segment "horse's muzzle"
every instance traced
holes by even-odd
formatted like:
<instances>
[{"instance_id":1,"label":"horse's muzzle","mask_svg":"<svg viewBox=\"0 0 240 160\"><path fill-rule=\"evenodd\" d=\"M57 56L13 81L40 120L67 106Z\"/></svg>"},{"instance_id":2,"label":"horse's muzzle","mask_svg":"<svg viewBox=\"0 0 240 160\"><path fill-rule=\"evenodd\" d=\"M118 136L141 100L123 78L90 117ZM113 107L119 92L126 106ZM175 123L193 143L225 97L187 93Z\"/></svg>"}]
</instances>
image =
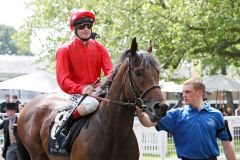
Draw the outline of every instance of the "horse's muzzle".
<instances>
[{"instance_id":1,"label":"horse's muzzle","mask_svg":"<svg viewBox=\"0 0 240 160\"><path fill-rule=\"evenodd\" d=\"M159 119L165 116L167 111L168 111L169 107L169 106L164 103L162 103L157 102L157 103L152 104L154 105L146 105L146 107L143 107L144 113L145 111L148 115L151 121L154 122L158 121Z\"/></svg>"},{"instance_id":2,"label":"horse's muzzle","mask_svg":"<svg viewBox=\"0 0 240 160\"><path fill-rule=\"evenodd\" d=\"M163 103L156 103L153 108L154 110L153 121L156 121L165 116L167 111L168 111L169 107L167 104Z\"/></svg>"}]
</instances>

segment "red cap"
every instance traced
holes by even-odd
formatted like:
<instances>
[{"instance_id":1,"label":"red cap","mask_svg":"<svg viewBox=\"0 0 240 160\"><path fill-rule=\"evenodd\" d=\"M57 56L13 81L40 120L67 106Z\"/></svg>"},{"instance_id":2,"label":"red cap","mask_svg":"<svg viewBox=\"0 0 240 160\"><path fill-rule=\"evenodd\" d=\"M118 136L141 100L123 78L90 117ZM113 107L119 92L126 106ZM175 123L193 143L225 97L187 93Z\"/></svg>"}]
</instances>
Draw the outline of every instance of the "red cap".
<instances>
[{"instance_id":1,"label":"red cap","mask_svg":"<svg viewBox=\"0 0 240 160\"><path fill-rule=\"evenodd\" d=\"M71 16L70 19L70 29L73 30L74 30L74 23L78 20L84 17L88 17L92 19L94 24L95 20L95 14L92 12L85 9L79 9L75 11L74 11Z\"/></svg>"}]
</instances>

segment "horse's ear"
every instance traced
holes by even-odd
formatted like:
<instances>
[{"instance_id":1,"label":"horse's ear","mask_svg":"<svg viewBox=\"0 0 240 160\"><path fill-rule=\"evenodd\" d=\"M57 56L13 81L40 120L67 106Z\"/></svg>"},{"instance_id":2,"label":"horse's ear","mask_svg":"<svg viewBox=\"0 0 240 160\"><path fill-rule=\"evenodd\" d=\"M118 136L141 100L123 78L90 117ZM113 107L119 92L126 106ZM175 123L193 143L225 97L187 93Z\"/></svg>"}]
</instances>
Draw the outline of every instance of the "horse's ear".
<instances>
[{"instance_id":1,"label":"horse's ear","mask_svg":"<svg viewBox=\"0 0 240 160\"><path fill-rule=\"evenodd\" d=\"M130 47L131 56L134 56L136 53L138 49L138 45L136 40L136 36L132 41L131 48Z\"/></svg>"},{"instance_id":2,"label":"horse's ear","mask_svg":"<svg viewBox=\"0 0 240 160\"><path fill-rule=\"evenodd\" d=\"M152 53L152 41L150 40L148 44L147 52Z\"/></svg>"}]
</instances>

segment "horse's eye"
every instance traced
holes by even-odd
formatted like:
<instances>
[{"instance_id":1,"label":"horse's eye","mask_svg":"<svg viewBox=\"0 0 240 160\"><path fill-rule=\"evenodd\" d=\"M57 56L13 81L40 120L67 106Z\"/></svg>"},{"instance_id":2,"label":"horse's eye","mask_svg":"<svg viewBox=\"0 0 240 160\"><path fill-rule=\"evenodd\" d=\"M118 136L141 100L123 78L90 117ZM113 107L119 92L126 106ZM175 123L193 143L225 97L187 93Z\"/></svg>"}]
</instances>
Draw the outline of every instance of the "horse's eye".
<instances>
[{"instance_id":1,"label":"horse's eye","mask_svg":"<svg viewBox=\"0 0 240 160\"><path fill-rule=\"evenodd\" d=\"M141 70L137 70L135 73L137 77L143 76L143 71Z\"/></svg>"}]
</instances>

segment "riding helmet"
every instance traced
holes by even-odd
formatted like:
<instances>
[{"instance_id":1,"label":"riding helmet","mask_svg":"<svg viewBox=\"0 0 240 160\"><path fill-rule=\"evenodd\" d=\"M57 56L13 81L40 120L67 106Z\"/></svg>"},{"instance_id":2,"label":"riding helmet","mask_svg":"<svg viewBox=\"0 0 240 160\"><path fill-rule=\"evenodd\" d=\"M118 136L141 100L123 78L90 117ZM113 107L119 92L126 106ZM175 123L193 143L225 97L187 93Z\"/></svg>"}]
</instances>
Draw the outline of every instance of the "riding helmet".
<instances>
[{"instance_id":1,"label":"riding helmet","mask_svg":"<svg viewBox=\"0 0 240 160\"><path fill-rule=\"evenodd\" d=\"M81 20L85 22L85 21L89 21L90 23L94 23L95 21L95 14L92 12L85 9L79 9L75 11L74 11L71 16L70 19L70 29L73 30L74 30L74 25L76 25L76 23L80 23Z\"/></svg>"}]
</instances>

